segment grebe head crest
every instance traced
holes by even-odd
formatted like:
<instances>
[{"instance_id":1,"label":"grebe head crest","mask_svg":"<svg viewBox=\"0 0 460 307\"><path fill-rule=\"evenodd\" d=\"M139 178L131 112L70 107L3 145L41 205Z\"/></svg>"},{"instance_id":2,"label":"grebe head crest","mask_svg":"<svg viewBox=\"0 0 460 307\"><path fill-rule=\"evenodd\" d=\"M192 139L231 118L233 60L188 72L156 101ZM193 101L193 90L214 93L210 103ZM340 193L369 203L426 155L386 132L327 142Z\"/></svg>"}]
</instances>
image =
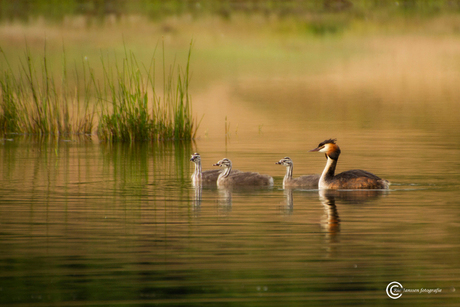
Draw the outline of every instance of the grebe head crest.
<instances>
[{"instance_id":1,"label":"grebe head crest","mask_svg":"<svg viewBox=\"0 0 460 307\"><path fill-rule=\"evenodd\" d=\"M232 164L230 160L226 158L223 159L219 161L215 164L212 165L215 166L219 166L224 168L228 168L232 166Z\"/></svg>"},{"instance_id":2,"label":"grebe head crest","mask_svg":"<svg viewBox=\"0 0 460 307\"><path fill-rule=\"evenodd\" d=\"M321 152L327 154L325 155L329 157L332 159L337 160L341 152L339 147L335 144L336 139L327 139L319 144L317 148L310 150L310 152Z\"/></svg>"},{"instance_id":3,"label":"grebe head crest","mask_svg":"<svg viewBox=\"0 0 460 307\"><path fill-rule=\"evenodd\" d=\"M199 153L195 153L193 154L192 155L190 161L196 163L201 161L201 158Z\"/></svg>"},{"instance_id":4,"label":"grebe head crest","mask_svg":"<svg viewBox=\"0 0 460 307\"><path fill-rule=\"evenodd\" d=\"M287 166L293 165L293 161L292 160L290 157L284 157L284 158L277 162L275 164Z\"/></svg>"}]
</instances>

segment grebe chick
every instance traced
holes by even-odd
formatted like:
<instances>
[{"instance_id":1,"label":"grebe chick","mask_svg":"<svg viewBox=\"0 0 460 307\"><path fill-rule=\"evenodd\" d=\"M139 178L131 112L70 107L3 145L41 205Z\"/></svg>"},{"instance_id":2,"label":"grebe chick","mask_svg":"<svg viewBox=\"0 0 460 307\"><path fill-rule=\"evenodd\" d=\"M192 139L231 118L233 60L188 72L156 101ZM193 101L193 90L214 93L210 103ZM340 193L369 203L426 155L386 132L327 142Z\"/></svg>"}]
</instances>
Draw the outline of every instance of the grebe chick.
<instances>
[{"instance_id":1,"label":"grebe chick","mask_svg":"<svg viewBox=\"0 0 460 307\"><path fill-rule=\"evenodd\" d=\"M320 177L321 176L317 174L313 175L306 175L295 178L293 178L293 163L292 159L288 157L284 157L284 158L274 164L282 165L286 166L286 173L283 180L283 188L290 187L297 187L310 188L317 189Z\"/></svg>"},{"instance_id":2,"label":"grebe chick","mask_svg":"<svg viewBox=\"0 0 460 307\"><path fill-rule=\"evenodd\" d=\"M389 182L369 172L362 170L349 170L335 175L335 171L338 159L341 152L339 147L335 143L336 139L329 139L320 143L317 148L309 151L314 152L320 152L325 153L327 160L326 165L322 173L318 186L319 189L389 189Z\"/></svg>"},{"instance_id":3,"label":"grebe chick","mask_svg":"<svg viewBox=\"0 0 460 307\"><path fill-rule=\"evenodd\" d=\"M217 186L272 186L274 181L272 177L268 175L265 175L254 172L232 172L232 163L229 159L225 158L213 165L223 167L223 170L220 174L217 180Z\"/></svg>"},{"instance_id":4,"label":"grebe chick","mask_svg":"<svg viewBox=\"0 0 460 307\"><path fill-rule=\"evenodd\" d=\"M194 185L202 183L205 184L215 184L220 173L220 170L217 169L207 170L203 172L202 169L201 161L201 157L199 153L194 153L191 157L190 161L194 163L195 164L195 168L194 172L191 177L192 178L192 182Z\"/></svg>"}]
</instances>

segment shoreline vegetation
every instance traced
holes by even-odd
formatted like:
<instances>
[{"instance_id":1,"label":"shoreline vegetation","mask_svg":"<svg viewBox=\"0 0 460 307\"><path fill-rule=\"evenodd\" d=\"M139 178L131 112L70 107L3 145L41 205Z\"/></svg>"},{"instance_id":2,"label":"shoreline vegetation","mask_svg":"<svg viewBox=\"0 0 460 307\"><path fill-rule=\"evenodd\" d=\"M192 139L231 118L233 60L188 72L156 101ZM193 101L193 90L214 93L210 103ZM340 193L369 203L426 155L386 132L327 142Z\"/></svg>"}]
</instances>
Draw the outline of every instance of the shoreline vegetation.
<instances>
[{"instance_id":1,"label":"shoreline vegetation","mask_svg":"<svg viewBox=\"0 0 460 307\"><path fill-rule=\"evenodd\" d=\"M351 102L358 105L356 97L372 94L377 102L354 114L360 125L369 123L370 109L376 114L386 112L385 105L409 108L413 106L431 106L431 101L445 101L445 108L458 97L456 67L450 64L458 61L458 49L460 0L403 0L399 1L305 0L272 1L266 0L172 0L168 1L150 0L68 1L19 0L0 2L0 134L11 133L42 135L90 135L106 141L181 140L194 139L199 127L221 134L223 116L217 116L218 106L242 98L264 103L254 103L260 114L269 106L282 110L279 96L289 94L291 107L311 121L331 114L321 104L334 94L345 110ZM194 44L194 80L199 80L190 91L190 38ZM197 98L194 110L198 111L198 121L192 114L192 91ZM177 65L175 54L179 59L187 58L185 66ZM238 115L225 111L233 123ZM243 122L236 123L242 131L247 129ZM257 80L256 86L251 86L251 80ZM425 110L418 107L413 112ZM207 118L201 122L204 112Z\"/></svg>"},{"instance_id":2,"label":"shoreline vegetation","mask_svg":"<svg viewBox=\"0 0 460 307\"><path fill-rule=\"evenodd\" d=\"M407 0L391 1L329 0L290 0L282 1L260 0L170 0L166 2L161 0L117 0L101 1L97 0L75 1L64 1L52 2L45 0L17 0L15 1L0 1L0 21L13 20L29 21L37 17L44 17L47 21L61 22L68 16L84 15L98 19L102 19L112 16L119 17L125 15L143 15L154 21L160 20L170 16L177 16L189 14L196 18L211 15L229 19L235 14L262 14L266 16L277 16L281 18L300 18L306 21L314 19L314 16L324 16L330 13L346 13L346 20L369 18L384 20L389 17L393 18L398 15L405 16L415 15L430 16L460 12L460 0Z\"/></svg>"},{"instance_id":3,"label":"shoreline vegetation","mask_svg":"<svg viewBox=\"0 0 460 307\"><path fill-rule=\"evenodd\" d=\"M94 29L117 25L124 27L138 26L141 21L157 24L163 34L178 34L178 30L186 33L179 23L184 22L189 25L199 21L213 19L229 24L240 23L244 20L244 28L254 23L259 26L254 29L260 31L262 26L273 32L284 35L294 34L310 37L321 37L338 36L348 33L358 33L400 34L406 31L413 33L425 32L435 34L458 34L460 27L457 16L460 12L460 0L407 0L391 1L325 0L292 0L282 1L260 0L170 0L166 1L156 0L115 0L103 1L93 0L52 2L44 0L18 0L16 1L0 1L0 26L30 25L36 27L62 27L72 29Z\"/></svg>"},{"instance_id":4,"label":"shoreline vegetation","mask_svg":"<svg viewBox=\"0 0 460 307\"><path fill-rule=\"evenodd\" d=\"M152 140L190 140L194 138L199 125L192 115L191 97L189 92L190 74L190 61L193 41L191 41L185 69L174 62L168 68L165 62L165 50L163 41L162 48L163 55L162 68L163 88L159 91L156 82L156 49L154 50L149 66L138 62L134 53L125 48L121 61L113 60L108 56L101 55L100 60L103 73L101 78L95 77L94 69L84 57L80 65L75 62L73 70L68 68L64 47L62 53L62 65L61 72L58 76L50 71L45 43L42 59L32 55L28 47L20 60L19 68L15 71L12 67L4 51L0 49L3 64L0 79L0 134L22 134L44 136L94 135L95 131L100 140L112 142L117 141L130 142ZM70 83L69 73L76 84Z\"/></svg>"}]
</instances>

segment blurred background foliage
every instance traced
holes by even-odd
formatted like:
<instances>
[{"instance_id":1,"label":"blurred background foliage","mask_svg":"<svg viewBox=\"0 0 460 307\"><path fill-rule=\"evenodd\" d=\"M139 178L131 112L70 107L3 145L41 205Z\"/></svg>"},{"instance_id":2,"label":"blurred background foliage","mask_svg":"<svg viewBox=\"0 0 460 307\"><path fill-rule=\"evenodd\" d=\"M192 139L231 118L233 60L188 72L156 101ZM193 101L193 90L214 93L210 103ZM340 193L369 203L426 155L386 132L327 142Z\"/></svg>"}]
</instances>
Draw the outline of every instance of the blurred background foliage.
<instances>
[{"instance_id":1,"label":"blurred background foliage","mask_svg":"<svg viewBox=\"0 0 460 307\"><path fill-rule=\"evenodd\" d=\"M375 18L384 20L387 16L418 14L425 16L460 12L460 0L407 0L393 1L371 0L287 0L283 1L265 0L160 0L68 0L64 1L56 0L0 0L0 18L1 22L19 20L26 22L38 17L42 17L49 21L60 22L68 15L84 15L102 20L109 15L119 16L133 14L138 14L147 16L153 20L158 20L173 15L191 14L195 17L212 14L219 15L223 18L229 18L236 13L246 13L251 14L258 13L286 17L309 18L312 14L318 16L346 12L347 20L367 18Z\"/></svg>"}]
</instances>

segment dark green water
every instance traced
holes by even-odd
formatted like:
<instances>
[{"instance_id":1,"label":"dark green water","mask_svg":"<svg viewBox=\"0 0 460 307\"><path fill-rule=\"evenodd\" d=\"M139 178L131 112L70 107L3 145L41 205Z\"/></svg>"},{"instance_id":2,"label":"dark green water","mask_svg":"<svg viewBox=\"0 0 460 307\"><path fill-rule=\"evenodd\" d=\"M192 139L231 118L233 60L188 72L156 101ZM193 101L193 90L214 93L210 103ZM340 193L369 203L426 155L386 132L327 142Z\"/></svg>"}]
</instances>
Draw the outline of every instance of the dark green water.
<instances>
[{"instance_id":1,"label":"dark green water","mask_svg":"<svg viewBox=\"0 0 460 307\"><path fill-rule=\"evenodd\" d=\"M2 141L0 151L0 304L5 305L44 306L53 305L230 305L239 306L370 305L403 304L455 306L458 302L460 238L459 174L458 163L459 145L445 144L429 133L406 133L398 137L378 139L365 132L348 138L349 144L338 141L343 151L338 170L363 167L393 182L388 192L352 192L320 193L316 190L283 191L281 183L285 168L273 163L289 153L296 165L293 176L321 171L324 161L323 155L306 152L323 139L308 142L301 136L285 140L283 133L267 132L261 135L232 137L226 144L222 138L198 140L195 144L157 145L151 144L110 146L84 140L40 142L15 136ZM195 151L201 152L205 170L225 155L233 160L236 168L270 174L275 177L275 187L267 189L222 190L210 186L195 191L190 182L192 167L188 157ZM405 293L397 300L390 299L384 290L391 281L397 281L408 289L442 289L437 293Z\"/></svg>"}]
</instances>

